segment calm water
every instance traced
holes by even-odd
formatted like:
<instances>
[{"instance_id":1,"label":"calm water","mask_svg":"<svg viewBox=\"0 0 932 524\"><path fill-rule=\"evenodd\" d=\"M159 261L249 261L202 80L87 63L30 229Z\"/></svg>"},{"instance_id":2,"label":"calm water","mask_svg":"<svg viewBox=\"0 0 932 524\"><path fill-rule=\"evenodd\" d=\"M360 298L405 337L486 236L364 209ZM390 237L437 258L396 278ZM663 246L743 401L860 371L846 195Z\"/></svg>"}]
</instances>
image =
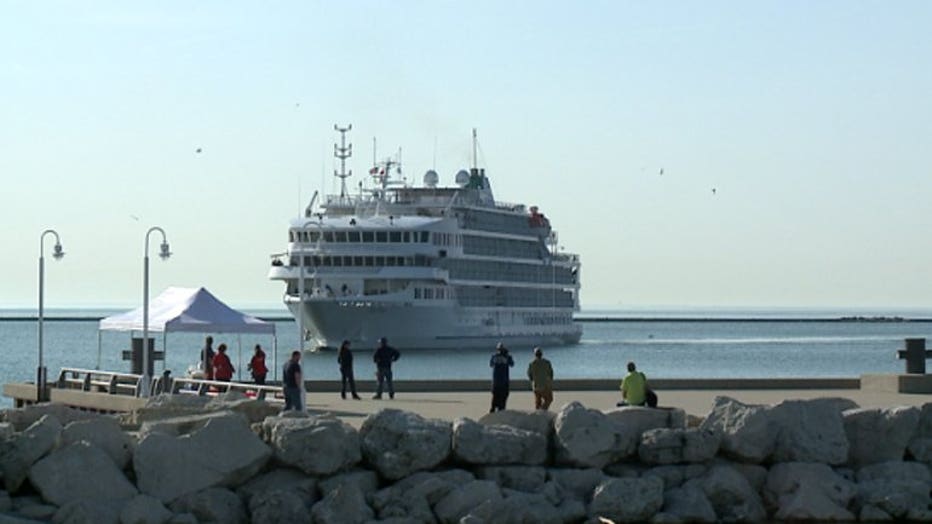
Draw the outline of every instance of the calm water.
<instances>
[{"instance_id":1,"label":"calm water","mask_svg":"<svg viewBox=\"0 0 932 524\"><path fill-rule=\"evenodd\" d=\"M625 362L633 359L649 376L659 378L696 377L852 377L867 373L903 371L904 363L895 359L895 350L901 348L905 337L925 337L932 343L932 321L886 322L789 321L770 318L782 316L825 318L834 315L801 310L790 312L716 313L722 320L708 321L658 320L664 317L690 316L673 312L591 312L586 316L626 315L630 320L614 322L584 322L582 342L573 346L545 348L545 356L551 360L558 378L620 378ZM97 320L63 321L53 319L64 315L94 317L111 311L50 311L45 322L45 358L51 380L63 366L93 368L97 365L98 337ZM489 378L488 357L492 350L408 351L401 347L402 357L394 369L398 379ZM0 311L0 383L34 379L37 359L37 322L8 320L12 317L34 316L35 311ZM204 334L168 334L166 367L177 376L196 360ZM246 379L245 363L255 343L261 343L272 360L272 337L215 334L215 347L221 342L227 343L233 363ZM129 348L129 333L104 331L100 337L101 369L129 371L129 364L120 359L122 350ZM312 379L339 378L334 352L305 354L305 373ZM276 321L280 356L293 349L297 333L294 321ZM356 377L369 378L374 370L370 360L371 348L357 348ZM514 348L518 375L531 357L529 348ZM735 320L750 317L768 319L754 322ZM156 333L157 347L161 350L162 336ZM911 316L929 318L925 311ZM285 316L276 310L273 316ZM237 357L241 346L242 360Z\"/></svg>"}]
</instances>

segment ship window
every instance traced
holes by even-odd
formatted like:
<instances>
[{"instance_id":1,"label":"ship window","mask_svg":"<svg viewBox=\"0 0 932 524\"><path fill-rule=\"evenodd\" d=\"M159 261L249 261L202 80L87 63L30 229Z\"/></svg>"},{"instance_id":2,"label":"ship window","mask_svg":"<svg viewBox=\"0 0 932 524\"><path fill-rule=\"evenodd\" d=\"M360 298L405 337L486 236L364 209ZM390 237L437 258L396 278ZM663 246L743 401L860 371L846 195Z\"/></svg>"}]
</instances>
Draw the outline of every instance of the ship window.
<instances>
[{"instance_id":1,"label":"ship window","mask_svg":"<svg viewBox=\"0 0 932 524\"><path fill-rule=\"evenodd\" d=\"M347 241L347 237L346 232L338 231L339 232L334 232L334 241L342 243Z\"/></svg>"},{"instance_id":2,"label":"ship window","mask_svg":"<svg viewBox=\"0 0 932 524\"><path fill-rule=\"evenodd\" d=\"M318 241L319 233L318 231L313 231L311 232L305 232L304 235L305 240L311 242L316 242Z\"/></svg>"},{"instance_id":3,"label":"ship window","mask_svg":"<svg viewBox=\"0 0 932 524\"><path fill-rule=\"evenodd\" d=\"M289 231L289 242L294 242L294 231Z\"/></svg>"},{"instance_id":4,"label":"ship window","mask_svg":"<svg viewBox=\"0 0 932 524\"><path fill-rule=\"evenodd\" d=\"M431 288L425 288L424 291L424 298L427 299L433 299L433 289Z\"/></svg>"},{"instance_id":5,"label":"ship window","mask_svg":"<svg viewBox=\"0 0 932 524\"><path fill-rule=\"evenodd\" d=\"M335 266L342 266L342 257L338 256L334 256L336 257L332 257L332 265Z\"/></svg>"},{"instance_id":6,"label":"ship window","mask_svg":"<svg viewBox=\"0 0 932 524\"><path fill-rule=\"evenodd\" d=\"M359 231L350 231L348 234L349 242L360 242L361 240L361 235Z\"/></svg>"},{"instance_id":7,"label":"ship window","mask_svg":"<svg viewBox=\"0 0 932 524\"><path fill-rule=\"evenodd\" d=\"M370 243L374 241L374 233L371 231L364 231L362 234L362 241L366 243Z\"/></svg>"},{"instance_id":8,"label":"ship window","mask_svg":"<svg viewBox=\"0 0 932 524\"><path fill-rule=\"evenodd\" d=\"M407 232L403 232L403 242L405 243L409 243L410 241L410 233L406 231Z\"/></svg>"},{"instance_id":9,"label":"ship window","mask_svg":"<svg viewBox=\"0 0 932 524\"><path fill-rule=\"evenodd\" d=\"M386 265L389 266L396 266L397 264L397 257L386 257Z\"/></svg>"},{"instance_id":10,"label":"ship window","mask_svg":"<svg viewBox=\"0 0 932 524\"><path fill-rule=\"evenodd\" d=\"M397 261L397 265L400 266L405 266L406 264L406 259L403 257L398 257Z\"/></svg>"},{"instance_id":11,"label":"ship window","mask_svg":"<svg viewBox=\"0 0 932 524\"><path fill-rule=\"evenodd\" d=\"M304 265L307 266L312 264L313 262L312 257L308 256L304 257Z\"/></svg>"},{"instance_id":12,"label":"ship window","mask_svg":"<svg viewBox=\"0 0 932 524\"><path fill-rule=\"evenodd\" d=\"M373 257L364 257L365 266L373 266Z\"/></svg>"},{"instance_id":13,"label":"ship window","mask_svg":"<svg viewBox=\"0 0 932 524\"><path fill-rule=\"evenodd\" d=\"M355 256L354 258L353 256L353 265L358 266L363 266L364 264L363 257L359 256Z\"/></svg>"},{"instance_id":14,"label":"ship window","mask_svg":"<svg viewBox=\"0 0 932 524\"><path fill-rule=\"evenodd\" d=\"M375 258L375 265L378 266L385 266L385 257L383 256L378 256L376 257Z\"/></svg>"},{"instance_id":15,"label":"ship window","mask_svg":"<svg viewBox=\"0 0 932 524\"><path fill-rule=\"evenodd\" d=\"M387 242L387 232L383 231L380 231L376 232L376 242L380 242L382 243Z\"/></svg>"},{"instance_id":16,"label":"ship window","mask_svg":"<svg viewBox=\"0 0 932 524\"><path fill-rule=\"evenodd\" d=\"M322 265L321 257L317 256L315 256L311 259L313 266L318 266Z\"/></svg>"},{"instance_id":17,"label":"ship window","mask_svg":"<svg viewBox=\"0 0 932 524\"><path fill-rule=\"evenodd\" d=\"M334 234L331 232L325 232L323 235L323 240L326 242L333 242L334 240Z\"/></svg>"},{"instance_id":18,"label":"ship window","mask_svg":"<svg viewBox=\"0 0 932 524\"><path fill-rule=\"evenodd\" d=\"M326 257L321 257L322 266L327 267L329 267L331 265L331 261L330 257L324 256Z\"/></svg>"},{"instance_id":19,"label":"ship window","mask_svg":"<svg viewBox=\"0 0 932 524\"><path fill-rule=\"evenodd\" d=\"M420 299L421 297L421 288L415 288L414 291L414 298L416 299Z\"/></svg>"},{"instance_id":20,"label":"ship window","mask_svg":"<svg viewBox=\"0 0 932 524\"><path fill-rule=\"evenodd\" d=\"M429 232L423 231L421 232L420 233L420 242L423 243L428 243L429 241Z\"/></svg>"},{"instance_id":21,"label":"ship window","mask_svg":"<svg viewBox=\"0 0 932 524\"><path fill-rule=\"evenodd\" d=\"M394 243L397 243L402 241L402 237L401 232L391 232L389 236L390 237L390 241Z\"/></svg>"}]
</instances>

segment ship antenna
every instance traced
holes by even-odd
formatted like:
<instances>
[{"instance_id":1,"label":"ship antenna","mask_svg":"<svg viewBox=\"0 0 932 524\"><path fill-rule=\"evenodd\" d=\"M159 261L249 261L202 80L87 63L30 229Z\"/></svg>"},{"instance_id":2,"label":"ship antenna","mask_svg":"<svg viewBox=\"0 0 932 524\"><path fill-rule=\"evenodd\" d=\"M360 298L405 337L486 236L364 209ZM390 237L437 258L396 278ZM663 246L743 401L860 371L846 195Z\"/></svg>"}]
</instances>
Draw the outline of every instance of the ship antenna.
<instances>
[{"instance_id":1,"label":"ship antenna","mask_svg":"<svg viewBox=\"0 0 932 524\"><path fill-rule=\"evenodd\" d=\"M340 145L334 144L334 157L340 159L341 163L339 173L335 169L333 174L341 179L341 185L340 200L347 198L346 178L352 175L352 170L346 172L346 160L352 156L352 144L346 144L346 133L352 129L352 123L345 127L340 127L335 124L333 128L341 134L341 140Z\"/></svg>"},{"instance_id":2,"label":"ship antenna","mask_svg":"<svg viewBox=\"0 0 932 524\"><path fill-rule=\"evenodd\" d=\"M476 128L472 128L473 150L473 168L476 169L478 168L477 163L477 132Z\"/></svg>"}]
</instances>

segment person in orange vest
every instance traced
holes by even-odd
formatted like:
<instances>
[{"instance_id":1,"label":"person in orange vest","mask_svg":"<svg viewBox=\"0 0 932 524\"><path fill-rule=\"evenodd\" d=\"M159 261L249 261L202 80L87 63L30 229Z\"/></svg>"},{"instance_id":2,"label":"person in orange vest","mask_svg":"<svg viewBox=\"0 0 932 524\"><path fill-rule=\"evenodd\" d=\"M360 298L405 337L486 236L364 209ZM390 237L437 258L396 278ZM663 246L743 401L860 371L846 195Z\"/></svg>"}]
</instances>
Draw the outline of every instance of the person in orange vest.
<instances>
[{"instance_id":1,"label":"person in orange vest","mask_svg":"<svg viewBox=\"0 0 932 524\"><path fill-rule=\"evenodd\" d=\"M229 358L226 353L227 348L226 344L220 344L217 349L218 351L213 360L214 379L218 381L230 381L232 378L235 370Z\"/></svg>"},{"instance_id":2,"label":"person in orange vest","mask_svg":"<svg viewBox=\"0 0 932 524\"><path fill-rule=\"evenodd\" d=\"M258 385L264 385L267 375L268 369L265 363L266 356L260 345L256 343L255 348L255 352L248 366L248 368L251 372L254 382Z\"/></svg>"}]
</instances>

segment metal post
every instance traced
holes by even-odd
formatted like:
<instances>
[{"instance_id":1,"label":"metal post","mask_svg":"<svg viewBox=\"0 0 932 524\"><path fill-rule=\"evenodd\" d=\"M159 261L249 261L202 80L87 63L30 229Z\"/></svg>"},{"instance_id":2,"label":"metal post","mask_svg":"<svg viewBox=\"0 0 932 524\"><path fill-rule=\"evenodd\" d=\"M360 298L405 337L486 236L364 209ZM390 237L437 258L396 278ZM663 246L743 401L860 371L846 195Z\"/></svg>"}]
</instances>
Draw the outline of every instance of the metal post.
<instances>
[{"instance_id":1,"label":"metal post","mask_svg":"<svg viewBox=\"0 0 932 524\"><path fill-rule=\"evenodd\" d=\"M149 373L149 362L148 325L149 293L149 258L148 254L149 236L153 231L157 231L161 233L163 239L160 249L160 256L163 260L168 258L171 255L170 250L164 230L157 226L153 226L147 232L145 238L143 290L143 340L142 377L141 392L140 396L145 397L149 397L151 392L151 377Z\"/></svg>"},{"instance_id":2,"label":"metal post","mask_svg":"<svg viewBox=\"0 0 932 524\"><path fill-rule=\"evenodd\" d=\"M47 387L47 371L44 365L44 239L47 234L51 234L55 236L56 242L53 253L53 258L60 259L64 256L58 233L53 230L49 229L44 231L40 236L40 243L38 301L38 357L36 383L37 393L36 398L37 402L42 402L46 400L45 394Z\"/></svg>"}]
</instances>

